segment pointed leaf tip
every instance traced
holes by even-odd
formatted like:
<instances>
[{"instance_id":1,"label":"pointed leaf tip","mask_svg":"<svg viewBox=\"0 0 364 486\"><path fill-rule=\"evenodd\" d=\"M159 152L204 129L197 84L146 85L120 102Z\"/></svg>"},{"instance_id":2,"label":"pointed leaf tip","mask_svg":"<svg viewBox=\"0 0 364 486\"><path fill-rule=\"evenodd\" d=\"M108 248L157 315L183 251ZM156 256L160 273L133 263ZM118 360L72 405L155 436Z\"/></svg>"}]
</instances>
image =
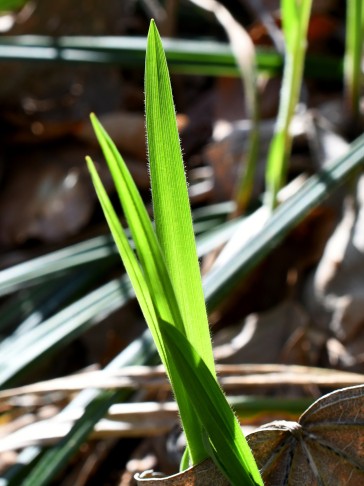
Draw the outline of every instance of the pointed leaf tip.
<instances>
[{"instance_id":1,"label":"pointed leaf tip","mask_svg":"<svg viewBox=\"0 0 364 486\"><path fill-rule=\"evenodd\" d=\"M154 37L160 38L159 32L155 21L154 19L151 19L148 32L148 38L156 38Z\"/></svg>"}]
</instances>

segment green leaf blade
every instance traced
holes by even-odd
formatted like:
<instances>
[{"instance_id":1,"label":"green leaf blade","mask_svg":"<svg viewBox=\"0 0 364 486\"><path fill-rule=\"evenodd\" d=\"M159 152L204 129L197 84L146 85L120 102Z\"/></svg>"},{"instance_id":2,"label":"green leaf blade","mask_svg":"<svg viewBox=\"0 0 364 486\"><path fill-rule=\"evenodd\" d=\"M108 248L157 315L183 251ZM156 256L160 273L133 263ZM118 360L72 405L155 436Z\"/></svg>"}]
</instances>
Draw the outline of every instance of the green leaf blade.
<instances>
[{"instance_id":1,"label":"green leaf blade","mask_svg":"<svg viewBox=\"0 0 364 486\"><path fill-rule=\"evenodd\" d=\"M92 124L114 181L125 216L136 247L137 254L144 272L144 276L149 287L160 316L165 319L168 315L168 319L181 329L183 328L182 319L161 250L142 199L126 165L115 145L98 120L95 115L91 115Z\"/></svg>"},{"instance_id":2,"label":"green leaf blade","mask_svg":"<svg viewBox=\"0 0 364 486\"><path fill-rule=\"evenodd\" d=\"M184 385L188 391L189 398L202 425L210 445L209 449L212 457L227 477L233 486L249 485L254 486L263 486L260 474L251 451L241 430L240 426L221 389L210 371L195 349L178 330L165 321L161 325L162 336L166 344L167 352L172 354L175 365L183 374L185 378Z\"/></svg>"},{"instance_id":3,"label":"green leaf blade","mask_svg":"<svg viewBox=\"0 0 364 486\"><path fill-rule=\"evenodd\" d=\"M361 66L363 49L364 9L362 0L352 0L347 2L346 19L346 36L344 62L344 82L346 103L354 122L358 122L360 115L360 92L362 84Z\"/></svg>"},{"instance_id":4,"label":"green leaf blade","mask_svg":"<svg viewBox=\"0 0 364 486\"><path fill-rule=\"evenodd\" d=\"M303 74L305 57L307 32L311 8L312 0L281 0L282 24L286 47L285 60L278 116L276 122L274 135L269 150L266 174L267 197L266 201L271 210L277 206L277 195L280 188L285 184L287 171L288 160L291 152L292 138L289 128L299 97Z\"/></svg>"},{"instance_id":5,"label":"green leaf blade","mask_svg":"<svg viewBox=\"0 0 364 486\"><path fill-rule=\"evenodd\" d=\"M214 363L204 298L194 236L188 193L184 166L181 151L171 88L165 55L155 23L152 21L149 29L146 62L145 88L146 100L146 121L153 203L157 236L162 249L184 323L186 335L200 353L210 370L214 373Z\"/></svg>"},{"instance_id":6,"label":"green leaf blade","mask_svg":"<svg viewBox=\"0 0 364 486\"><path fill-rule=\"evenodd\" d=\"M94 115L92 121L98 138L111 172L133 237L140 263L140 265L130 246L115 212L108 197L91 159L87 159L88 165L98 197L127 272L131 280L140 305L149 327L155 340L158 351L165 366L179 407L181 417L192 459L196 463L203 461L207 456L200 429L200 425L194 412L191 408L188 396L182 383L180 374L167 354L160 334L159 321L167 316L171 319L172 323L184 333L183 324L179 309L171 282L164 261L164 257L159 246L146 210L132 178L124 162L113 143Z\"/></svg>"},{"instance_id":7,"label":"green leaf blade","mask_svg":"<svg viewBox=\"0 0 364 486\"><path fill-rule=\"evenodd\" d=\"M28 0L0 0L0 12L8 12L16 10L23 8L27 1Z\"/></svg>"},{"instance_id":8,"label":"green leaf blade","mask_svg":"<svg viewBox=\"0 0 364 486\"><path fill-rule=\"evenodd\" d=\"M157 347L159 353L168 370L168 364L164 345L160 333L156 313L147 283L146 283L140 267L117 216L112 206L108 196L94 165L93 161L87 156L87 164L96 192L114 239L123 261L126 270L132 283L134 290L143 313L148 323Z\"/></svg>"},{"instance_id":9,"label":"green leaf blade","mask_svg":"<svg viewBox=\"0 0 364 486\"><path fill-rule=\"evenodd\" d=\"M166 368L179 408L181 417L186 433L189 446L197 461L201 461L205 459L207 455L204 447L201 447L201 441L196 433L199 429L199 424L195 422L197 419L191 411L191 407L188 396L181 382L180 375L173 362L173 358L168 355L165 348L165 344L161 335L159 312L158 308L159 298L151 293L152 290L144 278L143 272L135 255L131 248L123 229L113 208L94 165L91 159L87 157L87 162L94 186L107 221L134 289L135 293L144 316L151 332L160 356Z\"/></svg>"}]
</instances>

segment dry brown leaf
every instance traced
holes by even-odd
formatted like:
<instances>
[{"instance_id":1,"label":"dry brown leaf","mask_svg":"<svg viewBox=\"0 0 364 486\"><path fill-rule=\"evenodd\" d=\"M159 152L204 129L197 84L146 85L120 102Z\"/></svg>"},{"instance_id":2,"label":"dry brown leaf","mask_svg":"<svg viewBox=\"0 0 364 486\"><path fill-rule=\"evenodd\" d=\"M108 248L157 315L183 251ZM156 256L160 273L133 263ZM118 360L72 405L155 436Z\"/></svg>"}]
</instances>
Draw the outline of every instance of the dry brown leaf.
<instances>
[{"instance_id":1,"label":"dry brown leaf","mask_svg":"<svg viewBox=\"0 0 364 486\"><path fill-rule=\"evenodd\" d=\"M323 485L348 486L359 486L364 484L364 385L361 385L335 391L321 398L305 411L297 423L293 422L278 421L267 425L247 436L248 442L251 447L266 486L286 485L291 486L319 486Z\"/></svg>"},{"instance_id":2,"label":"dry brown leaf","mask_svg":"<svg viewBox=\"0 0 364 486\"><path fill-rule=\"evenodd\" d=\"M101 439L116 437L145 437L159 435L169 432L178 420L178 410L175 402L141 402L139 403L124 403L111 406L106 417L97 423L92 434L92 438ZM79 409L72 412L62 412L52 418L31 423L2 437L0 443L0 453L21 449L34 445L50 445L56 443L70 431L75 421L82 416L83 410Z\"/></svg>"},{"instance_id":3,"label":"dry brown leaf","mask_svg":"<svg viewBox=\"0 0 364 486\"><path fill-rule=\"evenodd\" d=\"M364 333L364 321L362 312L364 299L363 271L364 267L364 240L363 236L364 220L364 177L360 176L357 186L356 195L347 196L342 217L327 243L319 264L306 283L304 293L304 301L305 307L316 326L329 332L346 347L344 359L340 360L340 367L348 368L345 363L349 364L349 369L362 370L362 347L356 344L362 337ZM328 351L332 358L336 353L331 349Z\"/></svg>"},{"instance_id":4,"label":"dry brown leaf","mask_svg":"<svg viewBox=\"0 0 364 486\"><path fill-rule=\"evenodd\" d=\"M168 391L170 387L163 367L131 366L116 371L102 370L86 372L36 383L6 390L0 391L0 403L8 400L20 407L22 406L21 395L27 395L28 399L25 404L29 405L29 395L46 394L54 392L63 391L68 393L88 388L113 389L129 388ZM293 365L269 364L216 364L220 384L227 390L239 387L259 388L268 386L295 385L308 385L312 384L332 388L361 384L364 380L363 374L313 367ZM45 401L50 401L48 396ZM31 404L36 404L32 399Z\"/></svg>"},{"instance_id":5,"label":"dry brown leaf","mask_svg":"<svg viewBox=\"0 0 364 486\"><path fill-rule=\"evenodd\" d=\"M236 364L226 365L217 364L216 368L219 376L220 384L226 389L230 389L243 386L253 388L258 388L268 386L281 386L282 384L303 385L315 384L319 386L334 388L360 384L364 381L363 374L313 367L289 365ZM10 400L18 406L22 406L20 396L25 395L49 394L53 392L62 391L69 393L87 388L114 389L130 388L154 390L169 390L169 384L164 371L161 367L135 366L137 367L126 367L122 370L112 372L104 370L87 372L37 383L0 391L0 402ZM49 397L45 399L49 401Z\"/></svg>"},{"instance_id":6,"label":"dry brown leaf","mask_svg":"<svg viewBox=\"0 0 364 486\"><path fill-rule=\"evenodd\" d=\"M275 363L280 361L282 348L294 331L307 327L308 323L307 315L302 307L297 303L290 301L286 301L271 310L257 314L251 314L243 321L242 325L220 331L222 337L225 333L224 344L216 346L214 353L216 359L223 363L241 363L245 362L254 363L260 362L263 360L270 363ZM219 336L218 334L214 343L218 342Z\"/></svg>"},{"instance_id":7,"label":"dry brown leaf","mask_svg":"<svg viewBox=\"0 0 364 486\"><path fill-rule=\"evenodd\" d=\"M58 148L57 154L44 152L44 154L30 153L17 161L16 168L9 179L0 197L0 245L13 245L22 244L29 239L33 238L49 242L54 242L74 234L88 222L92 213L95 199L85 167L77 163L83 156L82 148L71 147L64 150Z\"/></svg>"}]
</instances>

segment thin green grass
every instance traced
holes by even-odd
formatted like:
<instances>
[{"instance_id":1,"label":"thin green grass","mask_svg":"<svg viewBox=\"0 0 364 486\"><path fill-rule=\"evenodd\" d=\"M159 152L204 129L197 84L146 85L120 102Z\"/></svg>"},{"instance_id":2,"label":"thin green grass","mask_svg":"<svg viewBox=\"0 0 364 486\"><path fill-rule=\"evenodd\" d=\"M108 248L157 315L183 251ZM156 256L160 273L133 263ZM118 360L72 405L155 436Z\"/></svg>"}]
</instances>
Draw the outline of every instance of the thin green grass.
<instances>
[{"instance_id":1,"label":"thin green grass","mask_svg":"<svg viewBox=\"0 0 364 486\"><path fill-rule=\"evenodd\" d=\"M21 8L27 3L27 0L0 0L0 12L9 12L20 9Z\"/></svg>"},{"instance_id":2,"label":"thin green grass","mask_svg":"<svg viewBox=\"0 0 364 486\"><path fill-rule=\"evenodd\" d=\"M346 106L354 122L357 122L360 114L360 91L362 84L362 67L361 69L363 46L364 24L364 8L362 0L348 0L346 14L346 46L344 60L344 81L346 102Z\"/></svg>"},{"instance_id":3,"label":"thin green grass","mask_svg":"<svg viewBox=\"0 0 364 486\"><path fill-rule=\"evenodd\" d=\"M109 391L85 390L78 395L61 413L66 414L73 409L84 409L84 413L61 442L46 451L38 447L27 447L20 456L20 462L10 469L3 478L7 486L26 486L45 486L61 471L66 467L70 459L81 446L92 431L97 421L105 415L109 407L114 403L127 400L131 396L131 391ZM150 364L155 356L155 348L149 333L144 333L141 337L135 340L112 361L105 369L116 369L131 365Z\"/></svg>"},{"instance_id":4,"label":"thin green grass","mask_svg":"<svg viewBox=\"0 0 364 486\"><path fill-rule=\"evenodd\" d=\"M227 36L239 70L244 89L244 102L247 115L251 122L251 129L248 136L247 149L241 164L243 169L240 179L236 185L236 191L235 198L237 206L235 214L243 214L249 203L252 194L258 153L259 135L259 109L257 87L257 76L258 74L256 48L250 36L240 23L236 21L227 8L215 0L202 1L200 0L190 0L191 2L208 11L213 12L225 31Z\"/></svg>"},{"instance_id":5,"label":"thin green grass","mask_svg":"<svg viewBox=\"0 0 364 486\"><path fill-rule=\"evenodd\" d=\"M20 36L0 36L0 60L7 61L19 61L75 64L113 64L128 67L140 68L144 66L146 39L141 37L89 37L81 36L71 37L63 36L55 38L45 36L27 35ZM229 45L223 42L200 40L166 39L163 43L171 72L182 74L216 76L240 76L241 74ZM320 55L309 55L305 63L305 75L312 78L342 80L343 64L341 59ZM258 71L270 76L279 76L282 72L284 61L281 55L271 49L257 49L256 58Z\"/></svg>"},{"instance_id":6,"label":"thin green grass","mask_svg":"<svg viewBox=\"0 0 364 486\"><path fill-rule=\"evenodd\" d=\"M348 153L326 166L322 171L308 179L301 189L293 195L275 211L263 228L248 243L244 243L231 259L226 261L223 269L219 268L208 273L204 280L205 295L208 308L215 309L251 271L286 237L289 232L338 187L350 179L353 175L357 174L358 169L363 167L364 157L364 135L352 142Z\"/></svg>"},{"instance_id":7,"label":"thin green grass","mask_svg":"<svg viewBox=\"0 0 364 486\"><path fill-rule=\"evenodd\" d=\"M277 194L286 182L286 177L288 161L291 152L292 138L290 131L290 125L299 97L303 75L306 46L306 38L312 0L281 0L282 24L286 48L284 69L279 108L273 139L269 149L266 173L266 204L273 210L277 205Z\"/></svg>"},{"instance_id":8,"label":"thin green grass","mask_svg":"<svg viewBox=\"0 0 364 486\"><path fill-rule=\"evenodd\" d=\"M69 343L99 322L101 316L107 315L121 307L134 295L130 288L129 282L126 278L123 284L118 280L111 281L99 288L87 294L82 298L44 321L28 332L21 334L2 348L0 359L0 388L11 386L19 380L30 365L33 369L37 363Z\"/></svg>"},{"instance_id":9,"label":"thin green grass","mask_svg":"<svg viewBox=\"0 0 364 486\"><path fill-rule=\"evenodd\" d=\"M51 278L58 278L69 271L86 264L90 264L95 261L95 267L104 265L105 260L115 261L116 252L114 244L110 238L105 236L99 236L70 246L23 262L0 271L0 296L4 296L25 288L44 283L49 283Z\"/></svg>"}]
</instances>

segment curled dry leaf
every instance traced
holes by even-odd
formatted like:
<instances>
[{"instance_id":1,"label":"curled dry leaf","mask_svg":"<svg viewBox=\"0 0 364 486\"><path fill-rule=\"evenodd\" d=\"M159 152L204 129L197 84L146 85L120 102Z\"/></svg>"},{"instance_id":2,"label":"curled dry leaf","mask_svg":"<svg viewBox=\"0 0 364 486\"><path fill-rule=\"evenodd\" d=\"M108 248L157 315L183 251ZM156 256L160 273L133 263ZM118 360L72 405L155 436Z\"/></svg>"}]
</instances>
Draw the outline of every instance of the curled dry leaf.
<instances>
[{"instance_id":1,"label":"curled dry leaf","mask_svg":"<svg viewBox=\"0 0 364 486\"><path fill-rule=\"evenodd\" d=\"M57 155L45 153L33 152L19 158L0 197L0 245L13 245L22 244L29 239L34 238L44 241L53 242L74 234L88 222L92 213L95 199L87 176L85 167L78 162L83 160L82 148L74 147L61 148L57 146Z\"/></svg>"},{"instance_id":2,"label":"curled dry leaf","mask_svg":"<svg viewBox=\"0 0 364 486\"><path fill-rule=\"evenodd\" d=\"M305 329L308 325L308 320L307 315L304 310L298 303L290 301L285 301L269 311L255 314L251 314L245 319L241 325L223 329L216 335L214 352L216 361L227 364L248 362L251 363L256 363L264 360L270 363L276 363L281 361L282 357L282 351L293 333L300 329Z\"/></svg>"},{"instance_id":3,"label":"curled dry leaf","mask_svg":"<svg viewBox=\"0 0 364 486\"><path fill-rule=\"evenodd\" d=\"M340 360L340 367L357 371L362 371L362 347L356 344L364 337L364 321L362 311L364 299L363 271L364 267L364 240L363 236L364 220L364 177L360 176L355 197L348 196L345 202L342 218L327 243L322 257L312 276L307 280L304 292L304 299L305 307L317 326L328 331L345 346L347 355L351 355L351 365L346 358Z\"/></svg>"},{"instance_id":4,"label":"curled dry leaf","mask_svg":"<svg viewBox=\"0 0 364 486\"><path fill-rule=\"evenodd\" d=\"M74 143L61 144L60 143L49 145L48 150L31 149L25 153L17 153L6 160L11 167L7 174L6 184L0 196L0 246L6 246L23 244L28 240L33 238L44 242L57 242L75 234L87 225L92 215L95 204L95 195L84 162L84 147ZM134 179L140 189L145 190L149 188L149 181L146 163L142 164L137 160L128 158L127 163ZM99 163L98 167L107 191L112 192L115 188L105 164ZM99 157L99 151L95 148L89 147L89 151L95 158Z\"/></svg>"},{"instance_id":5,"label":"curled dry leaf","mask_svg":"<svg viewBox=\"0 0 364 486\"><path fill-rule=\"evenodd\" d=\"M281 421L269 423L246 437L252 450L266 486L286 485L293 486L317 485L358 486L364 484L364 385L360 385L335 391L321 398L305 411L297 423Z\"/></svg>"},{"instance_id":6,"label":"curled dry leaf","mask_svg":"<svg viewBox=\"0 0 364 486\"><path fill-rule=\"evenodd\" d=\"M0 202L2 213L0 224L2 235L0 239L1 244L20 244L31 238L38 238L44 241L57 241L68 235L73 234L89 220L92 209L92 195L87 183L81 182L81 173L76 169L64 174L61 169L53 168L46 168L37 181L29 178L28 170L23 170L21 179L17 181L4 192ZM28 185L23 192L18 188L26 184L28 180ZM17 199L13 199L12 193L16 194Z\"/></svg>"}]
</instances>

